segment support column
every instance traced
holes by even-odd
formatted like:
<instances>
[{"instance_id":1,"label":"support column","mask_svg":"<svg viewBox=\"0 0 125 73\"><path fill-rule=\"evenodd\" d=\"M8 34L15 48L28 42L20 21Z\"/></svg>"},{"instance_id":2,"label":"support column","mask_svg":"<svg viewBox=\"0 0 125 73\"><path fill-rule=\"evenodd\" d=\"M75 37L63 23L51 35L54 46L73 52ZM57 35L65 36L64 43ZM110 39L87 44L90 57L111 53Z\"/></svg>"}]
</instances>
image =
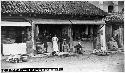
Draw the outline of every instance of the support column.
<instances>
[{"instance_id":1,"label":"support column","mask_svg":"<svg viewBox=\"0 0 125 73\"><path fill-rule=\"evenodd\" d=\"M123 29L120 25L119 28L119 38L120 44L120 48L123 47Z\"/></svg>"},{"instance_id":2,"label":"support column","mask_svg":"<svg viewBox=\"0 0 125 73\"><path fill-rule=\"evenodd\" d=\"M111 33L110 32L111 35L109 36L113 36L113 33L112 26L110 26L111 28L110 27Z\"/></svg>"},{"instance_id":3,"label":"support column","mask_svg":"<svg viewBox=\"0 0 125 73\"><path fill-rule=\"evenodd\" d=\"M72 31L71 24L68 28L68 35L70 38L70 49L73 48L73 42Z\"/></svg>"},{"instance_id":4,"label":"support column","mask_svg":"<svg viewBox=\"0 0 125 73\"><path fill-rule=\"evenodd\" d=\"M102 25L100 29L100 40L101 46L101 50L106 51L106 40L105 29L105 25Z\"/></svg>"},{"instance_id":5,"label":"support column","mask_svg":"<svg viewBox=\"0 0 125 73\"><path fill-rule=\"evenodd\" d=\"M33 54L35 54L36 47L35 40L35 25L32 21L32 37L33 49L33 51L34 49Z\"/></svg>"}]
</instances>

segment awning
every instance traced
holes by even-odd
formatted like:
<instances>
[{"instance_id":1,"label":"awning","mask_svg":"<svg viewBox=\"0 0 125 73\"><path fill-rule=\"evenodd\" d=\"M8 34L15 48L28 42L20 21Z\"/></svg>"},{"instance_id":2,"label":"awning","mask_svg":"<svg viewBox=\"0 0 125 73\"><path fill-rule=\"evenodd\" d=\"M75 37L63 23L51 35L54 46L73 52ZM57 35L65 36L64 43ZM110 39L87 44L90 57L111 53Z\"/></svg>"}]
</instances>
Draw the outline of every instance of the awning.
<instances>
[{"instance_id":1,"label":"awning","mask_svg":"<svg viewBox=\"0 0 125 73\"><path fill-rule=\"evenodd\" d=\"M91 24L98 25L105 24L105 21L99 20L95 21L97 20L72 20L70 21L74 24L89 24L93 25Z\"/></svg>"},{"instance_id":2,"label":"awning","mask_svg":"<svg viewBox=\"0 0 125 73\"><path fill-rule=\"evenodd\" d=\"M101 20L96 20L98 21L94 20L61 20L47 19L32 19L34 24L85 24L89 25L87 24L95 25L99 25L106 24L105 21Z\"/></svg>"},{"instance_id":3,"label":"awning","mask_svg":"<svg viewBox=\"0 0 125 73\"><path fill-rule=\"evenodd\" d=\"M1 21L1 26L30 26L32 25L28 22L11 22L5 21Z\"/></svg>"}]
</instances>

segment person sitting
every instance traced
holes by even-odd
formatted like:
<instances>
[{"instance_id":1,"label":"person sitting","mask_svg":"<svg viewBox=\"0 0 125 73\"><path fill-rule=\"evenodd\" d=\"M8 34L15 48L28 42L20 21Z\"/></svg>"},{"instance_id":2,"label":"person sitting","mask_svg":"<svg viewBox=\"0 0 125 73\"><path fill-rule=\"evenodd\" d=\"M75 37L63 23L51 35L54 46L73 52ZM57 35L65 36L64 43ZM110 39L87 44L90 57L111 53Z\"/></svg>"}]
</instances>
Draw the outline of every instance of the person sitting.
<instances>
[{"instance_id":1,"label":"person sitting","mask_svg":"<svg viewBox=\"0 0 125 73\"><path fill-rule=\"evenodd\" d=\"M80 54L84 54L82 52L82 47L80 42L75 46L73 47L76 48L76 53Z\"/></svg>"},{"instance_id":2,"label":"person sitting","mask_svg":"<svg viewBox=\"0 0 125 73\"><path fill-rule=\"evenodd\" d=\"M113 51L117 51L118 49L118 45L116 41L115 41L113 37L112 37L110 41L108 43L108 50Z\"/></svg>"}]
</instances>

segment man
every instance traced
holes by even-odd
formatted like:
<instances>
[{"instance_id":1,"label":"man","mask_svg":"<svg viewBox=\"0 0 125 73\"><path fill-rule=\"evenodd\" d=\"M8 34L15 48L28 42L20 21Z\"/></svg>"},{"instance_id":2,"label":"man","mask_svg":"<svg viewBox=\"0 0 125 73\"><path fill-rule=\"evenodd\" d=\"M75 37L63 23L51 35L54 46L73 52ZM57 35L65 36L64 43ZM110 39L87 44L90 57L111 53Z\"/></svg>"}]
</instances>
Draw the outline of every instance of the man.
<instances>
[{"instance_id":1,"label":"man","mask_svg":"<svg viewBox=\"0 0 125 73\"><path fill-rule=\"evenodd\" d=\"M46 33L44 33L43 38L43 40L42 40L44 44L44 47L46 50L45 52L47 53L47 49L48 45L47 44L47 40L46 35L47 37Z\"/></svg>"},{"instance_id":2,"label":"man","mask_svg":"<svg viewBox=\"0 0 125 73\"><path fill-rule=\"evenodd\" d=\"M56 34L53 38L52 36L52 40L53 46L52 47L55 53L58 54L59 51L58 46L58 37L57 39Z\"/></svg>"}]
</instances>

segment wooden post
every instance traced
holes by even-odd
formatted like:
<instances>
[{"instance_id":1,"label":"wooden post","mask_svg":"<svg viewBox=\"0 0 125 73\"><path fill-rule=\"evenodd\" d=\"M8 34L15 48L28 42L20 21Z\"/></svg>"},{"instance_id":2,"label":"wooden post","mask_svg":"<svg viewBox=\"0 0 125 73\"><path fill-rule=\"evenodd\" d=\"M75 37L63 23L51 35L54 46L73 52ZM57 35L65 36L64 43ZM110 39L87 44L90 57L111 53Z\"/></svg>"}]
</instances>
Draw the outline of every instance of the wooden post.
<instances>
[{"instance_id":1,"label":"wooden post","mask_svg":"<svg viewBox=\"0 0 125 73\"><path fill-rule=\"evenodd\" d=\"M32 36L33 48L34 52L33 50L33 54L35 54L36 47L35 44L36 46L35 41L35 25L32 21Z\"/></svg>"},{"instance_id":2,"label":"wooden post","mask_svg":"<svg viewBox=\"0 0 125 73\"><path fill-rule=\"evenodd\" d=\"M119 35L120 47L123 47L123 35L122 31L123 31L121 26L119 26Z\"/></svg>"},{"instance_id":3,"label":"wooden post","mask_svg":"<svg viewBox=\"0 0 125 73\"><path fill-rule=\"evenodd\" d=\"M114 36L112 35L113 33L112 24L110 29L111 31L111 35L109 36Z\"/></svg>"},{"instance_id":4,"label":"wooden post","mask_svg":"<svg viewBox=\"0 0 125 73\"><path fill-rule=\"evenodd\" d=\"M27 29L27 36L28 34L27 39L30 40L31 36L31 32L29 26Z\"/></svg>"},{"instance_id":5,"label":"wooden post","mask_svg":"<svg viewBox=\"0 0 125 73\"><path fill-rule=\"evenodd\" d=\"M70 49L73 48L73 43L72 45L73 41L72 32L71 24L68 28L68 35L70 38Z\"/></svg>"},{"instance_id":6,"label":"wooden post","mask_svg":"<svg viewBox=\"0 0 125 73\"><path fill-rule=\"evenodd\" d=\"M94 48L93 41L94 37L93 36L93 24L90 29L91 33L91 37L89 38L91 38L90 41L92 42L91 46L92 44L92 48Z\"/></svg>"}]
</instances>

